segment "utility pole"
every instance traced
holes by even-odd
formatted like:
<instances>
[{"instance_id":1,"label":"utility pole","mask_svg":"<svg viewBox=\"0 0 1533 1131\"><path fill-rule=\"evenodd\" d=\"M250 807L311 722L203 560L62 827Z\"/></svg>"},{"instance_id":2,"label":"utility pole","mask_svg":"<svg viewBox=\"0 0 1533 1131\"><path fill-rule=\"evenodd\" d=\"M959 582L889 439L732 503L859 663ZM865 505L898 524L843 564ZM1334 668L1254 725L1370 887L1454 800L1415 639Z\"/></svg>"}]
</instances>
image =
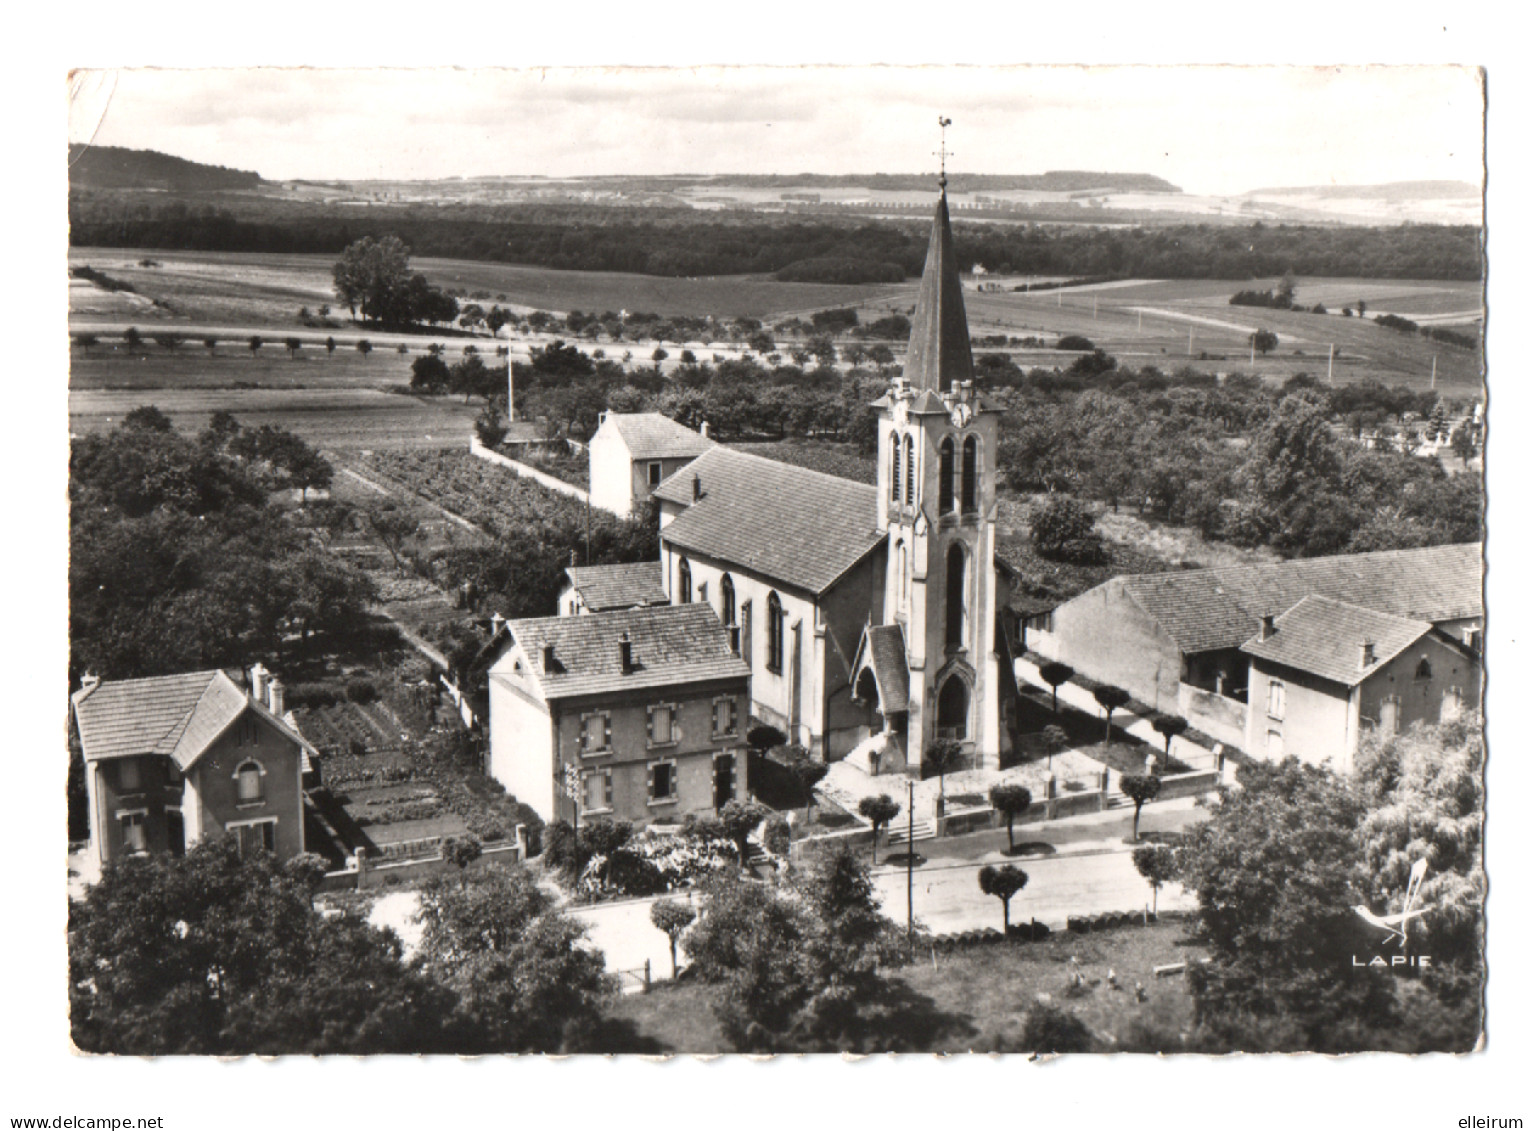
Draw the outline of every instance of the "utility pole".
<instances>
[{"instance_id":1,"label":"utility pole","mask_svg":"<svg viewBox=\"0 0 1533 1131\"><path fill-rule=\"evenodd\" d=\"M1188 356L1191 357L1193 353L1193 331L1189 328L1188 347Z\"/></svg>"},{"instance_id":2,"label":"utility pole","mask_svg":"<svg viewBox=\"0 0 1533 1131\"><path fill-rule=\"evenodd\" d=\"M1434 353L1431 378L1431 389L1435 390L1437 367L1437 355Z\"/></svg>"},{"instance_id":3,"label":"utility pole","mask_svg":"<svg viewBox=\"0 0 1533 1131\"><path fill-rule=\"evenodd\" d=\"M913 833L914 826L913 815L914 780L907 778L907 950L913 959L913 931L914 927L913 904L913 872L914 862Z\"/></svg>"},{"instance_id":4,"label":"utility pole","mask_svg":"<svg viewBox=\"0 0 1533 1131\"><path fill-rule=\"evenodd\" d=\"M1093 295L1093 319L1096 320L1098 316L1098 297Z\"/></svg>"},{"instance_id":5,"label":"utility pole","mask_svg":"<svg viewBox=\"0 0 1533 1131\"><path fill-rule=\"evenodd\" d=\"M1332 379L1335 351L1333 342L1329 348L1327 378L1327 383L1330 384Z\"/></svg>"}]
</instances>

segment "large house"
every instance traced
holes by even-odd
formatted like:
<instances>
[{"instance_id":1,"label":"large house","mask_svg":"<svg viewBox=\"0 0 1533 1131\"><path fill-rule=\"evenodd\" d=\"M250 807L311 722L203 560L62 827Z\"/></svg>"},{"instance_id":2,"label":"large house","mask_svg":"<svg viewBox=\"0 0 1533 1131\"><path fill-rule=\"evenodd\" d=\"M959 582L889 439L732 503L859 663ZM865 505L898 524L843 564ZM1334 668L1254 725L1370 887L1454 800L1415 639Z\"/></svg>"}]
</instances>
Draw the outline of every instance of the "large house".
<instances>
[{"instance_id":1,"label":"large house","mask_svg":"<svg viewBox=\"0 0 1533 1131\"><path fill-rule=\"evenodd\" d=\"M637 515L663 480L715 445L712 440L659 413L623 413L605 412L589 443L590 504L625 519Z\"/></svg>"},{"instance_id":2,"label":"large house","mask_svg":"<svg viewBox=\"0 0 1533 1131\"><path fill-rule=\"evenodd\" d=\"M1362 610L1426 625L1478 654L1483 627L1482 552L1478 543L1119 577L1097 586L1033 620L1027 636L1033 650L1097 680L1120 686L1156 710L1177 714L1220 741L1246 750L1257 729L1257 750L1267 749L1267 731L1249 717L1252 665L1265 651L1245 648L1269 619L1279 619L1311 596L1325 598Z\"/></svg>"},{"instance_id":3,"label":"large house","mask_svg":"<svg viewBox=\"0 0 1533 1131\"><path fill-rule=\"evenodd\" d=\"M938 202L903 375L876 404L880 416L877 484L861 484L714 445L657 487L664 586L673 605L709 604L730 631L751 674L752 711L827 760L865 747L876 769L918 771L930 742L957 740L977 764L995 767L1009 740L1009 717L1015 691L1007 642L997 623L1007 595L995 562L995 482L1000 412L974 393L972 355L944 191Z\"/></svg>"},{"instance_id":4,"label":"large house","mask_svg":"<svg viewBox=\"0 0 1533 1131\"><path fill-rule=\"evenodd\" d=\"M222 670L105 683L89 676L72 698L73 713L85 763L92 851L101 865L135 853L180 852L204 838L226 835L236 838L242 851L268 850L285 859L304 852L303 775L318 752L283 720L282 684L256 665L248 691Z\"/></svg>"},{"instance_id":5,"label":"large house","mask_svg":"<svg viewBox=\"0 0 1533 1131\"><path fill-rule=\"evenodd\" d=\"M750 697L748 668L731 649L729 635L709 607L693 604L511 621L505 626L505 646L489 671L491 774L546 821L561 818L572 821L598 815L640 824L674 822L691 813L710 812L746 795L745 737Z\"/></svg>"},{"instance_id":6,"label":"large house","mask_svg":"<svg viewBox=\"0 0 1533 1131\"><path fill-rule=\"evenodd\" d=\"M1287 753L1343 771L1352 770L1361 736L1370 727L1391 735L1417 721L1435 722L1452 717L1479 701L1482 673L1479 655L1460 637L1441 630L1428 621L1397 616L1318 596L1309 596L1280 616L1264 618L1258 634L1241 648L1251 658L1245 750L1254 755L1278 760Z\"/></svg>"}]
</instances>

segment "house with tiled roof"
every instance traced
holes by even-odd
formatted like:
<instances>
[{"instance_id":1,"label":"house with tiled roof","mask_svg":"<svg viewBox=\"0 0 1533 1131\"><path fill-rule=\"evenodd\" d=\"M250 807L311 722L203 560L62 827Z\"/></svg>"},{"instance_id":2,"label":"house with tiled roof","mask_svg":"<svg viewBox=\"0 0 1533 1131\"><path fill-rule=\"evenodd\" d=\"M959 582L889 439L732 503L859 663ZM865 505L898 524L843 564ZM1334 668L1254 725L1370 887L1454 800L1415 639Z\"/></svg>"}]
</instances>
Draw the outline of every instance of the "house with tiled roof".
<instances>
[{"instance_id":1,"label":"house with tiled roof","mask_svg":"<svg viewBox=\"0 0 1533 1131\"><path fill-rule=\"evenodd\" d=\"M657 561L579 567L573 566L566 568L566 583L561 589L558 606L561 615L570 616L665 604L669 602L663 586L663 566Z\"/></svg>"},{"instance_id":2,"label":"house with tiled roof","mask_svg":"<svg viewBox=\"0 0 1533 1131\"><path fill-rule=\"evenodd\" d=\"M1250 661L1246 751L1261 757L1278 760L1290 752L1304 760L1346 771L1352 769L1361 737L1369 728L1392 734L1417 722L1439 722L1478 704L1482 680L1480 655L1462 639L1423 620L1360 607L1325 596L1306 596L1283 615L1263 617L1259 631L1241 649Z\"/></svg>"},{"instance_id":3,"label":"house with tiled roof","mask_svg":"<svg viewBox=\"0 0 1533 1131\"><path fill-rule=\"evenodd\" d=\"M120 681L101 681L89 676L72 698L72 714L85 762L92 852L101 865L134 853L179 852L205 838L226 835L236 838L243 851L267 850L284 859L304 852L303 779L318 753L284 718L283 686L259 665L251 670L248 688L220 670Z\"/></svg>"},{"instance_id":4,"label":"house with tiled roof","mask_svg":"<svg viewBox=\"0 0 1533 1131\"><path fill-rule=\"evenodd\" d=\"M1244 647L1267 619L1282 616L1310 597L1324 598L1370 612L1424 624L1478 653L1484 620L1482 548L1475 543L1323 557L1301 560L1117 577L1084 593L1029 623L1028 639L1035 652L1064 662L1093 679L1117 685L1157 710L1181 715L1215 738L1237 747L1247 746L1249 686L1252 656Z\"/></svg>"},{"instance_id":5,"label":"house with tiled roof","mask_svg":"<svg viewBox=\"0 0 1533 1131\"><path fill-rule=\"evenodd\" d=\"M590 504L623 518L632 517L641 511L655 488L684 465L716 445L703 433L695 431L659 413L628 413L604 412L589 444Z\"/></svg>"},{"instance_id":6,"label":"house with tiled roof","mask_svg":"<svg viewBox=\"0 0 1533 1131\"><path fill-rule=\"evenodd\" d=\"M749 669L734 651L729 633L711 608L697 603L510 621L504 626L507 643L489 671L491 774L545 820L606 816L639 824L676 822L691 813L710 812L746 795L745 734L750 702Z\"/></svg>"},{"instance_id":7,"label":"house with tiled roof","mask_svg":"<svg viewBox=\"0 0 1533 1131\"><path fill-rule=\"evenodd\" d=\"M715 608L751 671L752 712L826 760L866 747L867 766L918 774L930 742L956 740L975 764L995 767L1009 742L1009 714L1015 691L1006 633L997 627L1007 602L1007 581L995 562L995 485L1000 411L974 392L972 356L944 190L938 200L903 374L873 406L879 411L878 480L873 486L766 459L734 448L712 446L657 487L664 586L673 604L705 603Z\"/></svg>"}]
</instances>

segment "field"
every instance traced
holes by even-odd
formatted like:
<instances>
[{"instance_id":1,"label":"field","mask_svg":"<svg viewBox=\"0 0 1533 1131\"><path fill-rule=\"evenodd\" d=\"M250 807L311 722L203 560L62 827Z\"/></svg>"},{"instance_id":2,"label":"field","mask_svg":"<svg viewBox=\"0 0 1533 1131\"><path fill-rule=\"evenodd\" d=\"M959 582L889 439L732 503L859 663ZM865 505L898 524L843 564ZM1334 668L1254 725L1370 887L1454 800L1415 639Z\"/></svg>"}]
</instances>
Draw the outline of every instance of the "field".
<instances>
[{"instance_id":1,"label":"field","mask_svg":"<svg viewBox=\"0 0 1533 1131\"><path fill-rule=\"evenodd\" d=\"M949 954L927 955L893 975L898 1016L882 1028L872 1048L955 1053L973 1051L1024 1051L1018 1043L1023 1015L1040 994L1075 1015L1089 1028L1100 1051L1112 1051L1140 1021L1171 1035L1191 1027L1192 1005L1183 977L1155 978L1152 967L1201 958L1204 949L1187 937L1186 923L1167 919L1148 927L1130 927L1084 935L1059 934L1034 944L994 945ZM643 1052L714 1053L731 1051L712 1012L710 988L684 981L657 985L649 994L625 996L612 1007L614 1018L630 1023ZM1078 991L1068 991L1072 957L1085 985ZM1147 1001L1136 1002L1133 991L1136 981L1144 986ZM1109 969L1115 973L1121 989L1106 981Z\"/></svg>"},{"instance_id":2,"label":"field","mask_svg":"<svg viewBox=\"0 0 1533 1131\"><path fill-rule=\"evenodd\" d=\"M82 320L138 320L145 325L181 321L298 329L297 310L303 306L335 305L331 271L336 257L322 255L156 251L102 248L71 248L69 266L89 266L133 287L136 293L106 292L77 280L71 288L71 317ZM671 278L612 272L583 272L470 261L416 258L411 265L439 287L489 296L476 301L525 310L644 311L667 315L687 314L761 318L863 301L892 289L877 285L845 286L778 282L766 276ZM332 320L343 321L348 313L343 308L332 313ZM147 268L138 265L147 257L160 265Z\"/></svg>"}]
</instances>

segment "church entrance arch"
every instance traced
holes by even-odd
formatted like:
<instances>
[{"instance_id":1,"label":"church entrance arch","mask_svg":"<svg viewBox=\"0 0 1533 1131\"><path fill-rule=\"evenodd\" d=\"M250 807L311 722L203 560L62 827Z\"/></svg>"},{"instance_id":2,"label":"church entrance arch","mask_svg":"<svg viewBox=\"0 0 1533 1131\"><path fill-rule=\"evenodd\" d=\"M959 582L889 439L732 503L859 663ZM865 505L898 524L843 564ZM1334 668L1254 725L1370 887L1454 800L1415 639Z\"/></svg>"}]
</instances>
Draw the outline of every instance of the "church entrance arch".
<instances>
[{"instance_id":1,"label":"church entrance arch","mask_svg":"<svg viewBox=\"0 0 1533 1131\"><path fill-rule=\"evenodd\" d=\"M969 717L971 697L968 682L956 671L947 676L937 692L937 738L964 741L970 737Z\"/></svg>"}]
</instances>

